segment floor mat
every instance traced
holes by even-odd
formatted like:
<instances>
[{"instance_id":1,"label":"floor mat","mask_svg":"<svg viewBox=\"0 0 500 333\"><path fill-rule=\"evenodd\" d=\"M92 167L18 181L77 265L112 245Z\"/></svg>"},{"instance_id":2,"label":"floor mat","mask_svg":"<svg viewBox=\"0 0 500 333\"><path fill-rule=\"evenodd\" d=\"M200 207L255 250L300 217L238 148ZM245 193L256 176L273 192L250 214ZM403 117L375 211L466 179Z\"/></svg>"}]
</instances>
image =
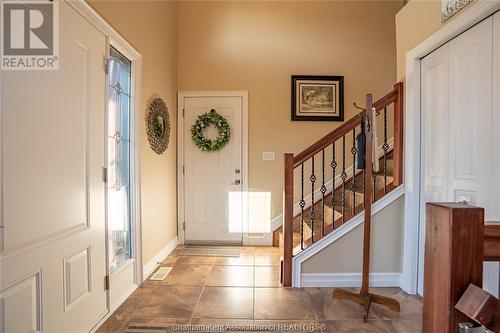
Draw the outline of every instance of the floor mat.
<instances>
[{"instance_id":1,"label":"floor mat","mask_svg":"<svg viewBox=\"0 0 500 333\"><path fill-rule=\"evenodd\" d=\"M240 257L240 248L232 246L211 246L191 245L187 245L179 251L178 256L206 256L227 257Z\"/></svg>"}]
</instances>

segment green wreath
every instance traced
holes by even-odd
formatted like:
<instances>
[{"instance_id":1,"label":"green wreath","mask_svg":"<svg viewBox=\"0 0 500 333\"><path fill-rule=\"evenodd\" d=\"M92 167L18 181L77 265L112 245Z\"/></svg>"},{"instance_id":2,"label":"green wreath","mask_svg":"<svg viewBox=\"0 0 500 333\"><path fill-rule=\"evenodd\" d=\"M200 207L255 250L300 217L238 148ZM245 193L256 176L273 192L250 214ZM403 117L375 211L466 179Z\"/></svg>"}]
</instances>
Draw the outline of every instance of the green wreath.
<instances>
[{"instance_id":1,"label":"green wreath","mask_svg":"<svg viewBox=\"0 0 500 333\"><path fill-rule=\"evenodd\" d=\"M231 135L230 127L226 119L214 110L213 109L209 112L198 116L191 128L192 139L196 146L202 151L212 152L217 151L224 147L230 139ZM218 131L218 135L216 139L212 140L204 137L204 129L214 125Z\"/></svg>"}]
</instances>

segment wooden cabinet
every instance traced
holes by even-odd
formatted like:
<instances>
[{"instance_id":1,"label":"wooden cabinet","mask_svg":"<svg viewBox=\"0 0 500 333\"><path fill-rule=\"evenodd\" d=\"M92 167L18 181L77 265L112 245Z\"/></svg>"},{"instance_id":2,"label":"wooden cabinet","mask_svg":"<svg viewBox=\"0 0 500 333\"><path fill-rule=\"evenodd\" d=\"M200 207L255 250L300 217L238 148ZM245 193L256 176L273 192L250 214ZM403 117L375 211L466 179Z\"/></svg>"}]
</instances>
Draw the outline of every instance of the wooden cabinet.
<instances>
[{"instance_id":1,"label":"wooden cabinet","mask_svg":"<svg viewBox=\"0 0 500 333\"><path fill-rule=\"evenodd\" d=\"M483 248L484 226L484 209L457 203L427 203L426 208L426 225L425 258L423 326L423 333L447 333L458 332L457 324L461 322L469 322L471 320L454 308L471 282L481 288L483 276Z\"/></svg>"}]
</instances>

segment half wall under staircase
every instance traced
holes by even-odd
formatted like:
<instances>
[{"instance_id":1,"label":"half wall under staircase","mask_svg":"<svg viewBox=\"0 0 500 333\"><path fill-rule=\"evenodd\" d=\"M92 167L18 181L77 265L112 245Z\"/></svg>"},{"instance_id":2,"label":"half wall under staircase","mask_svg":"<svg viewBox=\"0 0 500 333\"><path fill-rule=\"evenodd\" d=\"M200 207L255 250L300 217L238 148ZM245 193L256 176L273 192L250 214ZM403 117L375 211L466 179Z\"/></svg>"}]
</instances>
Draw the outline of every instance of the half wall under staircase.
<instances>
[{"instance_id":1,"label":"half wall under staircase","mask_svg":"<svg viewBox=\"0 0 500 333\"><path fill-rule=\"evenodd\" d=\"M367 122L366 111L361 112L298 154L285 154L284 204L283 226L274 232L274 243L282 248L281 279L283 286L298 286L292 282L298 280L293 277L294 265L294 258L302 256L308 252L317 253L320 245L322 249L363 222L365 210L371 212L374 204L373 214L399 197L402 193L403 147L403 84L398 82L392 91L371 105L366 105L366 110L376 110L376 116L373 122L377 133L374 143L374 171L367 175L358 158L373 151L361 151L357 141L358 135L365 131L363 127L372 125ZM371 94L366 99L371 102Z\"/></svg>"}]
</instances>

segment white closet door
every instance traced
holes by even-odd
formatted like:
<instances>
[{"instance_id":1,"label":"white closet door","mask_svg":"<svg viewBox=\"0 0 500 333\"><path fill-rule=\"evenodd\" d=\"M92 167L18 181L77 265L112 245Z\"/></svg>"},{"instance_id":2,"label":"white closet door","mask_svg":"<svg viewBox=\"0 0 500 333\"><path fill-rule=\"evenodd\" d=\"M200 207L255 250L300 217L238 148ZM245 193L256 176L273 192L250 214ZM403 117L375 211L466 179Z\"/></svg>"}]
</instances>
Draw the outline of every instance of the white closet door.
<instances>
[{"instance_id":1,"label":"white closet door","mask_svg":"<svg viewBox=\"0 0 500 333\"><path fill-rule=\"evenodd\" d=\"M421 65L422 143L422 167L423 191L421 195L421 219L419 253L419 276L418 293L423 295L423 254L425 231L425 202L441 201L460 201L465 200L474 205L485 207L486 220L492 219L495 209L491 193L492 189L492 142L492 85L493 19L490 17L446 44L423 59ZM494 291L489 282L490 273L485 271L485 288ZM495 165L500 166L500 160Z\"/></svg>"},{"instance_id":2,"label":"white closet door","mask_svg":"<svg viewBox=\"0 0 500 333\"><path fill-rule=\"evenodd\" d=\"M449 92L449 71L448 66L449 60L449 45L444 45L422 60L421 75L422 107L424 111L422 114L422 143L425 152L422 159L422 170L425 170L423 176L425 184L425 190L423 197L423 201L427 202L432 201L448 201L449 155L449 104L448 100Z\"/></svg>"},{"instance_id":3,"label":"white closet door","mask_svg":"<svg viewBox=\"0 0 500 333\"><path fill-rule=\"evenodd\" d=\"M422 141L423 151L421 163L422 177L425 190L421 192L422 216L425 216L425 202L448 201L448 182L449 174L448 170L449 132L449 107L448 103L449 89L449 45L444 45L423 59L421 64L422 124ZM419 242L419 263L418 294L423 295L424 268L425 228L423 222L419 232L419 238L423 241Z\"/></svg>"},{"instance_id":4,"label":"white closet door","mask_svg":"<svg viewBox=\"0 0 500 333\"><path fill-rule=\"evenodd\" d=\"M449 169L450 179L448 193L448 200L455 201L465 200L474 205L484 207L486 220L490 218L492 205L490 193L491 189L491 155L492 141L491 137L492 109L491 101L492 91L492 18L490 17L473 28L467 31L449 43L449 98L449 143Z\"/></svg>"}]
</instances>

